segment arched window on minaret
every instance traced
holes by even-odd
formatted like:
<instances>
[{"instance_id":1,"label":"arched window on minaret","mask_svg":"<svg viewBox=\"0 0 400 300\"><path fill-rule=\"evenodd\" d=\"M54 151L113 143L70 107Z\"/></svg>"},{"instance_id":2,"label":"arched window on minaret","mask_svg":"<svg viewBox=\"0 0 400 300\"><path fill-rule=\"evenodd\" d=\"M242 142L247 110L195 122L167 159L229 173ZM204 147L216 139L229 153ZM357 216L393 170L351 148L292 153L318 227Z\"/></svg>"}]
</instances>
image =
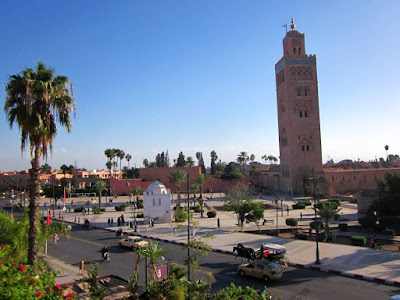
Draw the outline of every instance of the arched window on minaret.
<instances>
[{"instance_id":1,"label":"arched window on minaret","mask_svg":"<svg viewBox=\"0 0 400 300\"><path fill-rule=\"evenodd\" d=\"M301 91L300 87L298 90L297 88L297 96L301 96L302 89Z\"/></svg>"},{"instance_id":2,"label":"arched window on minaret","mask_svg":"<svg viewBox=\"0 0 400 300\"><path fill-rule=\"evenodd\" d=\"M296 54L296 47L293 47L293 53Z\"/></svg>"},{"instance_id":3,"label":"arched window on minaret","mask_svg":"<svg viewBox=\"0 0 400 300\"><path fill-rule=\"evenodd\" d=\"M304 92L304 96L308 96L308 89L305 89Z\"/></svg>"},{"instance_id":4,"label":"arched window on minaret","mask_svg":"<svg viewBox=\"0 0 400 300\"><path fill-rule=\"evenodd\" d=\"M301 54L301 48L299 46L298 50L298 54Z\"/></svg>"}]
</instances>

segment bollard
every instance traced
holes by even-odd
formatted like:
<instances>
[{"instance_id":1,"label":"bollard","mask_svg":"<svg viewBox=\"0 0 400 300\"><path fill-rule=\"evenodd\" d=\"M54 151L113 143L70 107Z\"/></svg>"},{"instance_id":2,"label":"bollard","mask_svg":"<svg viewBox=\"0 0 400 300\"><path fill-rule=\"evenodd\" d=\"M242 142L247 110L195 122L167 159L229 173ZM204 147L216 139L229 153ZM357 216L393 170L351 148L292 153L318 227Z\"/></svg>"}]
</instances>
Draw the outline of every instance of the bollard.
<instances>
[{"instance_id":1,"label":"bollard","mask_svg":"<svg viewBox=\"0 0 400 300\"><path fill-rule=\"evenodd\" d=\"M79 274L82 275L82 271L84 268L84 263L83 259L80 263L79 270Z\"/></svg>"},{"instance_id":2,"label":"bollard","mask_svg":"<svg viewBox=\"0 0 400 300\"><path fill-rule=\"evenodd\" d=\"M76 220L77 220L75 215L75 222L76 224Z\"/></svg>"}]
</instances>

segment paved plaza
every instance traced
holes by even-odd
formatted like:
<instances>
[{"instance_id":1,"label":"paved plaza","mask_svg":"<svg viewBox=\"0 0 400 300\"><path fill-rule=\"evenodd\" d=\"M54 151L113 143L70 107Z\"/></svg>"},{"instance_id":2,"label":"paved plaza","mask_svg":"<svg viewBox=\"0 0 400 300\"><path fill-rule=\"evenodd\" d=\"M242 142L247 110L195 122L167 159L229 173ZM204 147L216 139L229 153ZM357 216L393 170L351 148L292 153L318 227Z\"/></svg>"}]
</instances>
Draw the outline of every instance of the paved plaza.
<instances>
[{"instance_id":1,"label":"paved plaza","mask_svg":"<svg viewBox=\"0 0 400 300\"><path fill-rule=\"evenodd\" d=\"M257 248L264 242L284 245L287 249L287 254L292 266L309 268L351 277L396 285L400 285L400 252L380 250L376 251L370 248L326 243L319 243L321 265L315 265L316 253L316 247L315 242L239 232L240 228L237 224L236 216L232 213L217 210L217 218L208 218L205 213L202 219L199 214L195 214L194 221L196 225L196 236L208 233L214 234L215 238L208 242L215 252L231 253L233 247L240 243L250 247ZM131 208L127 207L125 212L116 211L114 207L129 202L128 197L120 197L113 200L112 206L107 206L104 213L95 215L90 211L89 216L81 213L65 212L63 220L67 222L83 224L84 219L88 219L93 227L109 230L118 230L117 219L123 213L126 222L132 217ZM137 234L149 238L179 244L187 242L187 230L178 228L177 223L156 223L153 229L142 222L139 226ZM308 228L308 224L314 215L312 209L300 210L289 210L289 217L298 218L300 227ZM345 219L346 223L357 222L357 211L355 206L351 204L343 204L341 219ZM75 280L79 272L77 268L68 266L64 274L57 278L57 282L69 282ZM265 219L273 221L261 226L263 230L276 228L276 217L277 213L275 209L265 210ZM278 228L286 228L285 219L288 218L287 211L278 211ZM215 198L207 202L207 206L216 208L220 204ZM84 198L80 202L74 198L74 207L88 203ZM258 230L256 225L246 224L244 230ZM126 234L134 231L134 230L125 225L123 229ZM273 203L272 198L260 200L261 201ZM113 225L108 224L108 218L114 218ZM58 208L55 212L55 219L59 220ZM93 205L98 203L98 198L91 200ZM61 268L63 263L57 260L56 265ZM283 204L291 204L291 200L285 200ZM220 221L220 229L217 225L218 217ZM104 196L101 202L105 203ZM335 221L331 226L335 227Z\"/></svg>"}]
</instances>

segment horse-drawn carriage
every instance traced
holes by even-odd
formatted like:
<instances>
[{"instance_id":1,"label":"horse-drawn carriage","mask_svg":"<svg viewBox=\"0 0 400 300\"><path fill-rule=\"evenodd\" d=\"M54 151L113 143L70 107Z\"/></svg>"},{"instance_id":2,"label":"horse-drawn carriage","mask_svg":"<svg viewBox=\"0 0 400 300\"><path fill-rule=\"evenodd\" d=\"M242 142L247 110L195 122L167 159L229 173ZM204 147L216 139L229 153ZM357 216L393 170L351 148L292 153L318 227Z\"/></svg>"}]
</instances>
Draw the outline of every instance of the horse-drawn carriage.
<instances>
[{"instance_id":1,"label":"horse-drawn carriage","mask_svg":"<svg viewBox=\"0 0 400 300\"><path fill-rule=\"evenodd\" d=\"M263 243L260 248L255 250L250 247L246 247L240 243L235 247L233 249L233 253L238 257L246 258L249 262L258 259L264 259L279 264L284 268L288 267L290 262L286 256L286 248L282 245L266 243Z\"/></svg>"}]
</instances>

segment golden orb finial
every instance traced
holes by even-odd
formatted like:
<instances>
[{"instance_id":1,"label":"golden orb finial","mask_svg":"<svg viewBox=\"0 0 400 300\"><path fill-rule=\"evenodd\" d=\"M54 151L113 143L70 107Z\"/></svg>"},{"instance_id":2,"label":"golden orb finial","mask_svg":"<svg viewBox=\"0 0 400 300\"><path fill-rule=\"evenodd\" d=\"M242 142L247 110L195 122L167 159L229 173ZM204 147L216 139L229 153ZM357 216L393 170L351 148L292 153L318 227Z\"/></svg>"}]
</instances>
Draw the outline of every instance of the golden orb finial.
<instances>
[{"instance_id":1,"label":"golden orb finial","mask_svg":"<svg viewBox=\"0 0 400 300\"><path fill-rule=\"evenodd\" d=\"M294 22L294 18L292 16L291 21L291 25L290 26L292 30L294 30L296 26Z\"/></svg>"}]
</instances>

